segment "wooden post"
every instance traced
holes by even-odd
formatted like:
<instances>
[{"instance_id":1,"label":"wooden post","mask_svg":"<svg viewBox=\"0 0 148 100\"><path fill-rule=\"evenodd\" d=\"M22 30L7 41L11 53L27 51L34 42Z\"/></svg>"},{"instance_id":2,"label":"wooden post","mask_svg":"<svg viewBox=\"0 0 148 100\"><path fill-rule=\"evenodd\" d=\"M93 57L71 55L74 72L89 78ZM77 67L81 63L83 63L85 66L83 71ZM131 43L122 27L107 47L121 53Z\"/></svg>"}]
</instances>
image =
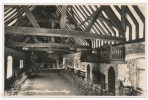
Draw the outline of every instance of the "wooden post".
<instances>
[{"instance_id":1,"label":"wooden post","mask_svg":"<svg viewBox=\"0 0 148 100\"><path fill-rule=\"evenodd\" d=\"M56 68L59 69L59 58L57 56L56 63Z\"/></svg>"},{"instance_id":2,"label":"wooden post","mask_svg":"<svg viewBox=\"0 0 148 100\"><path fill-rule=\"evenodd\" d=\"M66 28L66 21L67 23L66 13L67 7L66 6L62 6L61 18L60 23L60 27L63 28L61 29Z\"/></svg>"},{"instance_id":3,"label":"wooden post","mask_svg":"<svg viewBox=\"0 0 148 100\"><path fill-rule=\"evenodd\" d=\"M124 35L126 30L126 6L121 6L121 25L123 29ZM125 36L125 35L124 36Z\"/></svg>"}]
</instances>

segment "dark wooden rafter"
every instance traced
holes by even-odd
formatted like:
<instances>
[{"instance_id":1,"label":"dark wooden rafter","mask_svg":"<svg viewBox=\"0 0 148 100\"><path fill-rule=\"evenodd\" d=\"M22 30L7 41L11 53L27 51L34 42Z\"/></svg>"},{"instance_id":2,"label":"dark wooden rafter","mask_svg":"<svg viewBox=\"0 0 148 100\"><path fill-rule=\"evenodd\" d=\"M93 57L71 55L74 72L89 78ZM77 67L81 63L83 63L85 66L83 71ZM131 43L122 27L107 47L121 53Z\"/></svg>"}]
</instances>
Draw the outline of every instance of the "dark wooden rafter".
<instances>
[{"instance_id":1,"label":"dark wooden rafter","mask_svg":"<svg viewBox=\"0 0 148 100\"><path fill-rule=\"evenodd\" d=\"M84 30L86 31L90 31L90 30L97 19L102 11L104 7L105 6L100 6L100 9L99 7L90 21L86 29Z\"/></svg>"},{"instance_id":2,"label":"dark wooden rafter","mask_svg":"<svg viewBox=\"0 0 148 100\"><path fill-rule=\"evenodd\" d=\"M23 9L27 17L32 25L36 28L40 28L40 27L34 16L27 6L22 6Z\"/></svg>"},{"instance_id":3,"label":"dark wooden rafter","mask_svg":"<svg viewBox=\"0 0 148 100\"><path fill-rule=\"evenodd\" d=\"M136 27L136 39L140 38L139 37L139 26L138 22L128 7L127 5L127 12L133 21Z\"/></svg>"},{"instance_id":4,"label":"dark wooden rafter","mask_svg":"<svg viewBox=\"0 0 148 100\"><path fill-rule=\"evenodd\" d=\"M39 24L38 23L33 15L27 6L22 6L23 9L27 17L32 25L36 28L40 28ZM36 42L41 42L39 41L38 40L36 36L32 36L32 37L35 43Z\"/></svg>"},{"instance_id":5,"label":"dark wooden rafter","mask_svg":"<svg viewBox=\"0 0 148 100\"><path fill-rule=\"evenodd\" d=\"M106 18L101 14L98 19L105 22L106 23L111 26L115 26L113 24L110 20Z\"/></svg>"},{"instance_id":6,"label":"dark wooden rafter","mask_svg":"<svg viewBox=\"0 0 148 100\"><path fill-rule=\"evenodd\" d=\"M67 19L71 20L71 21L74 25L76 28L77 29L76 25L77 27L77 22L75 18L74 17L74 12L72 10L72 6L70 10L68 8L67 11ZM69 41L70 43L71 39L73 41L75 40L72 38L67 38L67 40L63 40L64 42L67 41L65 42ZM59 10L59 12L60 12L60 11ZM69 27L70 27L70 26L69 25ZM81 30L81 29L80 28L80 30Z\"/></svg>"},{"instance_id":7,"label":"dark wooden rafter","mask_svg":"<svg viewBox=\"0 0 148 100\"><path fill-rule=\"evenodd\" d=\"M29 36L20 35L15 39L14 40L18 40L16 42L22 42L23 41L24 43L27 43L29 40L27 41L27 37L29 37ZM14 42L15 42L15 41Z\"/></svg>"},{"instance_id":8,"label":"dark wooden rafter","mask_svg":"<svg viewBox=\"0 0 148 100\"><path fill-rule=\"evenodd\" d=\"M126 11L127 7L122 5L121 8L121 25L124 31L125 34L126 28Z\"/></svg>"},{"instance_id":9,"label":"dark wooden rafter","mask_svg":"<svg viewBox=\"0 0 148 100\"><path fill-rule=\"evenodd\" d=\"M77 24L77 26L75 27L80 28L79 26L82 22L82 20L80 16L77 11L78 10L79 12L78 8L78 7L75 6L72 8L73 16L74 14L81 23ZM80 11L82 17L83 16L85 18L83 14L82 15L82 11L81 13ZM85 27L86 25L84 22L83 26Z\"/></svg>"},{"instance_id":10,"label":"dark wooden rafter","mask_svg":"<svg viewBox=\"0 0 148 100\"><path fill-rule=\"evenodd\" d=\"M23 18L22 22L21 23L20 22L18 26L27 26L29 22L30 24L30 21L29 21L27 16L25 15ZM37 9L37 7L35 7L32 11L32 13L35 13ZM22 8L22 13L24 13L23 9Z\"/></svg>"},{"instance_id":11,"label":"dark wooden rafter","mask_svg":"<svg viewBox=\"0 0 148 100\"><path fill-rule=\"evenodd\" d=\"M143 34L143 38L145 38L145 17L144 16L138 7L139 6L133 5L133 7L136 12L142 21L144 25Z\"/></svg>"},{"instance_id":12,"label":"dark wooden rafter","mask_svg":"<svg viewBox=\"0 0 148 100\"><path fill-rule=\"evenodd\" d=\"M108 35L99 22L98 23L96 19L96 22L94 24L98 25L98 26L102 32L104 34L102 35L107 35L108 37Z\"/></svg>"},{"instance_id":13,"label":"dark wooden rafter","mask_svg":"<svg viewBox=\"0 0 148 100\"><path fill-rule=\"evenodd\" d=\"M40 18L36 18L37 22L45 22L52 23L52 22L56 23L60 23L60 20L56 19L50 19Z\"/></svg>"},{"instance_id":14,"label":"dark wooden rafter","mask_svg":"<svg viewBox=\"0 0 148 100\"><path fill-rule=\"evenodd\" d=\"M100 22L106 30L109 36L113 35L112 34L109 30L105 25L101 19Z\"/></svg>"},{"instance_id":15,"label":"dark wooden rafter","mask_svg":"<svg viewBox=\"0 0 148 100\"><path fill-rule=\"evenodd\" d=\"M100 34L104 34L107 35L107 34L102 27L97 21L96 19L96 21L93 25L99 32ZM83 8L80 6L81 9L87 17L88 18L89 17ZM97 12L97 10L92 12L94 13L93 15L95 16L96 13L94 12ZM100 28L100 29L96 26L98 25ZM93 18L92 16L91 20ZM96 23L97 25L94 24ZM100 30L101 30L102 31L100 31ZM97 32L96 31L96 33L97 33Z\"/></svg>"},{"instance_id":16,"label":"dark wooden rafter","mask_svg":"<svg viewBox=\"0 0 148 100\"><path fill-rule=\"evenodd\" d=\"M80 27L86 23L86 22L90 21L93 17L94 15L95 17L95 13L91 13L93 14L89 14L91 15L87 17L78 27ZM82 6L86 8L87 12L89 12L89 10L84 6Z\"/></svg>"},{"instance_id":17,"label":"dark wooden rafter","mask_svg":"<svg viewBox=\"0 0 148 100\"><path fill-rule=\"evenodd\" d=\"M30 39L30 37L28 35L25 40L24 39L23 43L27 43Z\"/></svg>"},{"instance_id":18,"label":"dark wooden rafter","mask_svg":"<svg viewBox=\"0 0 148 100\"><path fill-rule=\"evenodd\" d=\"M112 26L108 25L108 26L116 38L116 32Z\"/></svg>"},{"instance_id":19,"label":"dark wooden rafter","mask_svg":"<svg viewBox=\"0 0 148 100\"><path fill-rule=\"evenodd\" d=\"M90 15L79 25L77 26L80 27L85 24L85 23L90 21L93 17L94 15L95 17L95 12L96 12L98 11L94 11L92 8L93 13L91 14L89 10L84 6L83 6L87 12L89 12ZM99 16L98 18L102 19L104 18L102 18ZM105 19L104 19L106 21L109 21ZM80 7L82 8L81 5ZM83 12L85 12L84 10ZM86 13L85 15L87 15Z\"/></svg>"},{"instance_id":20,"label":"dark wooden rafter","mask_svg":"<svg viewBox=\"0 0 148 100\"><path fill-rule=\"evenodd\" d=\"M30 48L27 50L36 51L48 51L49 49L55 52L58 51L62 52L66 52L71 53L69 52L74 52L74 50L64 49L51 48L47 48L49 47L45 48Z\"/></svg>"},{"instance_id":21,"label":"dark wooden rafter","mask_svg":"<svg viewBox=\"0 0 148 100\"><path fill-rule=\"evenodd\" d=\"M14 26L19 26L17 25L21 22L22 16L22 14L19 6L15 6L17 14L17 15L10 19L13 19L7 22L10 24L10 22L14 21L16 18L16 23L15 21ZM12 41L10 40L15 37L16 35L17 37L17 34L14 35L8 39L8 41ZM9 25L7 24L5 23L5 25ZM18 35L18 36L19 36L20 35Z\"/></svg>"},{"instance_id":22,"label":"dark wooden rafter","mask_svg":"<svg viewBox=\"0 0 148 100\"><path fill-rule=\"evenodd\" d=\"M18 17L16 22L14 26L18 26L19 24L20 23L21 23L22 18L23 20L23 15L20 7L18 5L17 7Z\"/></svg>"},{"instance_id":23,"label":"dark wooden rafter","mask_svg":"<svg viewBox=\"0 0 148 100\"><path fill-rule=\"evenodd\" d=\"M97 13L97 10L96 11L93 11L93 14L90 13L89 10L86 8L83 5L84 9L80 5L80 8L87 17L87 18L84 18L88 20L85 20L82 23L84 22L85 23L85 22L89 22L89 20L91 20L93 18L93 16L95 16L96 13ZM107 33L104 30L102 30L102 27L99 25L99 23L96 21L97 25L99 25L99 27L101 27L101 29L102 31L100 31L100 29L95 25L95 23L92 26L95 27L97 29L97 31L94 29L94 31L97 33L99 32L100 34ZM87 15L88 12L92 16L89 16ZM95 40L93 40L91 42ZM86 11L87 11L87 14ZM83 24L80 24L83 25ZM86 9L84 10L84 9ZM85 10L87 10L85 11ZM87 28L87 26L86 27ZM97 31L99 31L97 32ZM102 32L103 31L103 33ZM107 35L107 34L106 35ZM92 44L92 43L91 43Z\"/></svg>"},{"instance_id":24,"label":"dark wooden rafter","mask_svg":"<svg viewBox=\"0 0 148 100\"><path fill-rule=\"evenodd\" d=\"M83 16L85 18L85 16L82 14L82 12L79 10L79 8L75 6L73 7L73 9L72 9L75 14L74 14L77 19L80 23L79 23L76 27L77 30L81 30L84 31L85 28L86 27L86 24L82 25L81 27L78 27L79 24L82 23L83 20L82 19ZM80 14L79 15L77 11L79 11ZM82 16L81 18L80 16ZM81 14L81 15L80 15Z\"/></svg>"},{"instance_id":25,"label":"dark wooden rafter","mask_svg":"<svg viewBox=\"0 0 148 100\"><path fill-rule=\"evenodd\" d=\"M40 28L24 27L15 27L11 26L13 27L5 27L5 34L17 34L28 35L43 36L50 36L69 37L76 38L91 39L95 39L108 40L113 41L124 42L125 40L125 38L121 37L117 37L107 36L99 34L90 34L89 32L85 32L73 30L61 29L54 29Z\"/></svg>"},{"instance_id":26,"label":"dark wooden rafter","mask_svg":"<svg viewBox=\"0 0 148 100\"><path fill-rule=\"evenodd\" d=\"M82 20L81 17L77 14L77 11L74 8L73 9L71 9L73 11L74 9L75 13L72 13L72 15L75 15L77 18L82 23ZM83 15L83 13L86 15L82 8L79 8L76 6L75 7L78 11L80 11L80 12L84 18L87 18ZM92 47L92 43L91 43L91 40L86 39L86 40L90 47ZM78 26L76 26L76 29L79 29L79 27ZM84 24L84 27L86 27L86 25ZM82 29L83 27L81 27ZM97 33L97 30L96 33ZM80 10L81 9L81 10ZM82 10L82 11L81 10ZM83 12L82 12L83 11ZM81 29L80 29L81 30Z\"/></svg>"},{"instance_id":27,"label":"dark wooden rafter","mask_svg":"<svg viewBox=\"0 0 148 100\"><path fill-rule=\"evenodd\" d=\"M77 24L78 24L74 16L74 13L72 9L71 10L67 10L67 18L73 22L73 23L77 28Z\"/></svg>"},{"instance_id":28,"label":"dark wooden rafter","mask_svg":"<svg viewBox=\"0 0 148 100\"><path fill-rule=\"evenodd\" d=\"M82 10L82 8L79 9L77 6L75 6L77 10L79 10L82 16L86 19L86 17L84 16L84 14L88 17L84 10ZM87 42L92 49L92 41L88 39L86 39ZM82 22L81 17L80 18L78 18L80 22ZM84 24L85 29L87 26ZM78 14L77 14L78 17ZM83 13L82 12L83 11ZM80 10L81 9L81 10ZM82 11L81 10L82 10ZM83 13L84 13L84 14Z\"/></svg>"},{"instance_id":29,"label":"dark wooden rafter","mask_svg":"<svg viewBox=\"0 0 148 100\"><path fill-rule=\"evenodd\" d=\"M103 33L104 35L108 35L102 27L101 25L102 23L101 24L97 21L101 14L101 12L98 18L96 19L96 22L94 23L94 26L96 24L96 28L100 32L101 29L101 33ZM93 10L92 12L95 14L95 12L97 12L97 10L96 11ZM98 7L97 9L99 9ZM100 27L98 28L98 27ZM98 25L98 26L97 26ZM99 28L100 28L100 29Z\"/></svg>"},{"instance_id":30,"label":"dark wooden rafter","mask_svg":"<svg viewBox=\"0 0 148 100\"><path fill-rule=\"evenodd\" d=\"M145 18L141 11L140 10L137 5L134 5L132 6L136 12L139 16L143 23L145 23Z\"/></svg>"},{"instance_id":31,"label":"dark wooden rafter","mask_svg":"<svg viewBox=\"0 0 148 100\"><path fill-rule=\"evenodd\" d=\"M110 31L111 30L115 37L116 36L116 33L115 30L113 29L113 23L111 22L112 21L106 18L105 17L101 12L100 16L98 17L98 20L100 20L101 23L102 23L102 24L108 32L111 37L112 35ZM108 25L109 29L107 27L106 25L105 26L103 22L105 22ZM98 9L98 6L94 6L96 9ZM94 11L90 5L91 10ZM110 29L110 30L109 30Z\"/></svg>"},{"instance_id":32,"label":"dark wooden rafter","mask_svg":"<svg viewBox=\"0 0 148 100\"><path fill-rule=\"evenodd\" d=\"M68 9L66 9L66 18L70 18L68 20L71 20L72 22L74 21L73 17L71 17L71 15L69 13ZM65 43L65 41L70 42L73 41L73 38L67 38L67 40L64 40L62 37L59 37L62 40L61 43ZM57 10L59 12L60 15L63 12L61 11L62 9L61 10ZM75 23L73 23L75 25ZM60 8L59 8L60 9ZM65 12L64 12L65 13ZM58 16L58 15L57 16ZM68 41L67 40L68 40Z\"/></svg>"},{"instance_id":33,"label":"dark wooden rafter","mask_svg":"<svg viewBox=\"0 0 148 100\"><path fill-rule=\"evenodd\" d=\"M99 15L99 20L101 20L105 22L108 26L111 31L116 38L116 32L113 27L115 26L113 24L109 19L105 18L105 17L102 12L100 16Z\"/></svg>"},{"instance_id":34,"label":"dark wooden rafter","mask_svg":"<svg viewBox=\"0 0 148 100\"><path fill-rule=\"evenodd\" d=\"M109 19L110 19L119 32L120 36L125 37L124 31L121 25L121 22L120 21L110 6L109 7L108 5L104 7L104 10Z\"/></svg>"},{"instance_id":35,"label":"dark wooden rafter","mask_svg":"<svg viewBox=\"0 0 148 100\"><path fill-rule=\"evenodd\" d=\"M126 23L129 28L129 33L132 33L132 26L128 20L127 19L126 17L125 21L126 19ZM121 9L116 5L114 6L115 8L119 13L120 15L121 13ZM132 40L132 34L129 34L129 40Z\"/></svg>"},{"instance_id":36,"label":"dark wooden rafter","mask_svg":"<svg viewBox=\"0 0 148 100\"><path fill-rule=\"evenodd\" d=\"M71 15L75 15L76 16L77 16L78 19L81 23L81 20L78 15L79 14L74 14L74 12L73 10L76 10L74 9L72 9L72 6L71 8ZM75 24L76 19L74 19L75 21L74 21L76 28L76 30L83 30L81 28L77 27L78 25L76 22ZM92 46L91 40L87 39L86 38L86 41L89 45L91 48ZM76 13L76 11L75 12ZM74 17L74 16L73 16L73 17Z\"/></svg>"},{"instance_id":37,"label":"dark wooden rafter","mask_svg":"<svg viewBox=\"0 0 148 100\"><path fill-rule=\"evenodd\" d=\"M132 25L129 23L127 23L127 25L129 28L129 40L132 40Z\"/></svg>"},{"instance_id":38,"label":"dark wooden rafter","mask_svg":"<svg viewBox=\"0 0 148 100\"><path fill-rule=\"evenodd\" d=\"M85 29L85 27L87 27L86 23L83 24L83 25L81 25L80 27L79 26L80 24L83 23L83 20L82 17L85 19L87 18L87 15L84 14L84 12L78 6L74 6L73 10L75 11L76 16L80 23L79 23L79 25L76 27L81 28L83 30ZM79 13L78 13L79 10ZM80 13L80 14L79 14Z\"/></svg>"},{"instance_id":39,"label":"dark wooden rafter","mask_svg":"<svg viewBox=\"0 0 148 100\"><path fill-rule=\"evenodd\" d=\"M134 21L134 20L127 10L128 9L131 13L132 14L134 14L135 13L131 12L130 9L125 7L125 9L122 5L121 9L117 10L120 13L121 17L121 21L119 26L117 26L117 22L112 23L114 22L112 20L105 18L107 17L102 16L102 14L101 12L97 19L100 20L96 22L91 26L93 26L93 30L97 33L94 33L100 37L97 37L98 40L99 38L102 42L103 44L104 42L110 40L107 38L111 37L111 42L113 41L116 42L120 42L119 39L119 38L123 39L120 41L123 42L125 41L125 38L122 38L126 35L121 33L121 29L119 32L121 37L118 38L115 34L115 38L112 38L114 36L110 36L113 34L111 33L116 34L114 29L113 27L117 28L119 31L119 27L120 25L121 27L123 31L123 33L125 33L126 25L129 27L129 41L132 40L132 26L131 24L126 17L126 13L128 13L131 18L132 19L134 23L138 23L137 25L139 24L136 18L134 19L137 21ZM87 26L86 22L90 23L89 22L93 19L92 17L96 14L90 14L90 17L87 13L86 15L86 10L89 10L87 9L83 9L86 7L82 7L80 5L78 9L81 9L80 13L83 12L84 15L86 16L84 21L81 19L80 14L73 13L69 12L71 11L67 9L67 19L70 20L72 19L73 20L69 22L74 23L72 24L71 25L67 23L67 27L68 26L72 29L74 29L76 27L77 30L83 30L88 27ZM76 37L71 34L70 34L66 31L62 31L61 34L63 35L63 36L60 35L59 31L61 31L62 30L53 30L52 33L44 34L43 32L43 36L52 36L54 37L56 36L63 39L64 42L62 43L68 44L71 39ZM39 32L39 35L38 33L34 35L31 33L35 33L36 32L28 33L24 32L24 35L22 32L21 34L17 33L14 35L18 36L12 40L16 40L21 37L21 41L20 41L21 43L23 39L24 44L26 42L27 44L27 41L24 40L24 36L25 38L27 33L27 35L36 36L42 36ZM132 6L136 12L139 17L142 21L144 25L144 29L145 27L145 18L138 7L138 6L134 5L136 6ZM49 19L45 20L41 18L39 18L37 19L34 15L34 17L38 23L39 22L60 23L60 21L59 19L55 20ZM110 34L109 37L103 37L103 39L101 40L101 37L103 34L99 35L97 34L98 30L103 30L105 28L107 30L106 34L103 35L107 36L105 35ZM11 16L13 20L10 19L4 23L7 23L7 25L13 21L14 19L18 18L19 14L14 15L16 16ZM136 25L136 39L139 39L139 29L138 30ZM80 35L79 38L87 40L88 38L82 35ZM75 21L79 20L80 22L85 24L79 24L78 26L77 22L72 21L75 19ZM97 39L95 38L93 37L96 35L93 35L93 36L88 39ZM97 28L97 26L102 27L103 25L103 29L99 28ZM74 33L77 32L79 33L79 31L76 31L72 34L76 34ZM66 34L63 34L63 32L67 32ZM86 34L88 34L88 32L83 32ZM82 42L83 41L79 41L81 45ZM16 24L18 23L16 23L15 22L16 26L20 26ZM28 24L29 21L25 22ZM26 26L28 25L24 24L26 28ZM111 28L108 31L107 29ZM144 36L146 35L143 32ZM65 40L63 37L66 37ZM110 6L111 10L113 10ZM35 15L37 14L31 13ZM114 15L118 18L116 15L116 14ZM9 34L13 34L15 33L11 33ZM74 14L75 18L73 16ZM13 23L12 27L14 25ZM114 7L116 8L115 5ZM134 15L132 16L135 17ZM104 27L107 26L109 27ZM145 33L145 28L144 31ZM8 34L10 33L5 33ZM73 8L72 6L71 8ZM138 11L139 9L139 13ZM17 22L19 23L21 22ZM137 27L139 28L139 26ZM102 32L104 33L106 32ZM55 35L56 33L57 35ZM39 37L38 39L40 39ZM96 43L95 41L94 43ZM108 14L107 15L108 17ZM89 20L86 20L87 19ZM57 42L57 39L56 40Z\"/></svg>"},{"instance_id":40,"label":"dark wooden rafter","mask_svg":"<svg viewBox=\"0 0 148 100\"><path fill-rule=\"evenodd\" d=\"M144 42L146 40L143 38L141 38L137 40L126 41L125 43L120 43L112 45L113 46L118 46L128 44L135 43Z\"/></svg>"},{"instance_id":41,"label":"dark wooden rafter","mask_svg":"<svg viewBox=\"0 0 148 100\"><path fill-rule=\"evenodd\" d=\"M71 21L74 25L76 28L77 29L76 25L77 27L77 23L74 22L77 22L74 17L73 14L74 16L74 12L72 10L72 6L70 7L71 9L69 10L64 8L63 11L65 9L66 12L63 13L67 13L65 14L69 16L66 18L72 19L72 21ZM64 40L64 43L67 43L71 41L71 40L75 40L72 38L68 38ZM71 29L73 29L72 27ZM65 15L65 17L66 17L66 16ZM73 17L72 18L72 16L73 16ZM65 19L65 21L66 21L66 20ZM70 26L69 25L69 27L70 27Z\"/></svg>"},{"instance_id":42,"label":"dark wooden rafter","mask_svg":"<svg viewBox=\"0 0 148 100\"><path fill-rule=\"evenodd\" d=\"M67 7L68 6L64 5L62 7L61 15L60 24L60 28L65 29L66 29L67 19ZM68 39L64 40L65 43L69 43L71 38L66 38Z\"/></svg>"},{"instance_id":43,"label":"dark wooden rafter","mask_svg":"<svg viewBox=\"0 0 148 100\"><path fill-rule=\"evenodd\" d=\"M102 21L106 20L104 21L106 22L107 21L108 23L108 19L105 18L102 14L101 12L100 15L98 18L100 22L108 32L110 35L110 36L113 35L109 33L111 33L108 29L104 24ZM88 7L92 10L90 11L95 12L94 9L93 10L91 6ZM86 8L85 8L88 13L91 14L89 10ZM96 21L98 25L100 24ZM101 32L99 29L97 30ZM95 8L98 9L98 7ZM84 5L84 7L85 7L85 6ZM93 14L94 14L95 13L93 13ZM111 27L111 26L110 25L110 27ZM106 33L106 35L107 35L107 34ZM108 42L108 41L107 40L107 42ZM99 43L98 42L98 44L99 44Z\"/></svg>"},{"instance_id":44,"label":"dark wooden rafter","mask_svg":"<svg viewBox=\"0 0 148 100\"><path fill-rule=\"evenodd\" d=\"M8 39L8 41L19 41L17 40L22 38L21 35L17 34L18 35L14 34L13 36Z\"/></svg>"},{"instance_id":45,"label":"dark wooden rafter","mask_svg":"<svg viewBox=\"0 0 148 100\"><path fill-rule=\"evenodd\" d=\"M80 16L77 12L76 9L78 8L73 8L72 11L73 11L75 16L78 20L81 24L83 20L82 20ZM78 27L79 23L76 27L77 30L82 30L83 32L84 28L85 30L86 24L82 25L84 26ZM85 17L82 15L81 15L81 16ZM81 13L81 12L80 11L80 13Z\"/></svg>"},{"instance_id":46,"label":"dark wooden rafter","mask_svg":"<svg viewBox=\"0 0 148 100\"><path fill-rule=\"evenodd\" d=\"M23 17L22 20L18 21L17 26L21 26L25 25L25 27L27 23L29 23L29 21L28 21L26 16L24 17L21 15L23 14L22 9L18 6L15 6L18 8L19 7L19 11L17 15L13 18L11 19L12 20L7 23L5 23L5 27L6 26L13 21L19 17ZM16 34L14 35L11 37L10 37L8 41L10 41L12 39L16 41L20 41L25 37L27 36L18 35L20 34ZM15 22L12 26L16 26ZM24 40L25 42L29 39L26 38L26 40ZM34 10L34 8L32 12L36 11Z\"/></svg>"},{"instance_id":47,"label":"dark wooden rafter","mask_svg":"<svg viewBox=\"0 0 148 100\"><path fill-rule=\"evenodd\" d=\"M30 48L39 47L43 48L48 47L63 47L76 48L80 48L89 49L89 46L83 45L67 44L59 43L38 43L32 44L34 43L29 43L15 42L9 42L11 43L7 43L8 48L9 47L13 46L14 47L29 47L27 48L32 47Z\"/></svg>"},{"instance_id":48,"label":"dark wooden rafter","mask_svg":"<svg viewBox=\"0 0 148 100\"><path fill-rule=\"evenodd\" d=\"M20 8L18 12L19 16L17 17L20 17L20 21L18 21L18 25L16 26L21 26L25 25L26 26L29 22L30 21L26 19L28 19L27 16L23 17L22 14L23 16L23 10L22 12L23 8L21 11L21 7L18 8ZM25 37L26 38L22 41L25 43L26 43L31 39L30 36L22 36L19 38L15 40L20 41L21 41L21 39ZM33 10L32 12L34 12ZM22 19L22 20L21 21L21 19Z\"/></svg>"}]
</instances>

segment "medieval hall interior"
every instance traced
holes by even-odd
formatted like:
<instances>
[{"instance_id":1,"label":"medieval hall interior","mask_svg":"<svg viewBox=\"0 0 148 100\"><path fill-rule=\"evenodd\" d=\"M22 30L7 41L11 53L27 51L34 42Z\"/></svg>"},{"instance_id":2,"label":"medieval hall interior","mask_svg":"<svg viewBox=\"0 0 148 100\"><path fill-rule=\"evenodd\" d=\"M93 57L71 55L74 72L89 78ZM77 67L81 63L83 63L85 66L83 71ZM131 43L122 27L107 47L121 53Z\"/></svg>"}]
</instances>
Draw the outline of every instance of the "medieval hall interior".
<instances>
[{"instance_id":1,"label":"medieval hall interior","mask_svg":"<svg viewBox=\"0 0 148 100\"><path fill-rule=\"evenodd\" d=\"M146 96L146 76L145 37L145 27L146 5L137 4L133 5L132 4L124 5L98 5L100 4L92 5L5 5L3 7L3 15L4 19L3 23L4 27L4 77L4 96Z\"/></svg>"}]
</instances>

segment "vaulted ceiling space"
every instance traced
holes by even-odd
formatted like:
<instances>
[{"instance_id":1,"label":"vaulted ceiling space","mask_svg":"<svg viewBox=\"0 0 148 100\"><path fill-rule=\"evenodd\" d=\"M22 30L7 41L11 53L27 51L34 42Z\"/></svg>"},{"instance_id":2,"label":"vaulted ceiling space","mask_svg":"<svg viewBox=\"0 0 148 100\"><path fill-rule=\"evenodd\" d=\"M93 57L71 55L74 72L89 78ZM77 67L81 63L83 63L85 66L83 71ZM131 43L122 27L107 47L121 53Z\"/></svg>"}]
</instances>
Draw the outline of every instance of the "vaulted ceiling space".
<instances>
[{"instance_id":1,"label":"vaulted ceiling space","mask_svg":"<svg viewBox=\"0 0 148 100\"><path fill-rule=\"evenodd\" d=\"M132 42L144 41L145 37L145 32L144 28L145 22L145 18L142 11L143 11L141 6L133 5L128 5L130 6L124 5L121 6L115 5L110 6L108 5L69 5L15 5L4 5L4 14L5 36L5 45L8 47L31 52L32 51L41 51L59 53L63 54L76 52L80 50L93 49L97 48L105 44L123 44L127 43Z\"/></svg>"},{"instance_id":2,"label":"vaulted ceiling space","mask_svg":"<svg viewBox=\"0 0 148 100\"><path fill-rule=\"evenodd\" d=\"M65 88L70 93L65 95L95 95L99 96L103 95L107 96L109 95L120 96L124 95L128 96L135 95L144 95L146 90L142 84L144 81L146 65L140 65L145 63L145 28L146 6L141 4L113 5L83 5L85 4L77 5L9 5L5 4L3 8L4 26L4 49L5 55L4 69L5 95L46 95L54 95L47 93L42 93L36 94L36 87L32 86L33 94L29 94L28 89L28 84L36 84L33 82L39 81L43 77L45 78L40 86L50 90L51 88L55 89L54 84L60 89ZM52 82L50 84L48 78L46 77L53 76ZM57 83L53 84L57 81L61 82L61 88ZM91 84L92 86L88 90L85 88ZM64 80L69 80L73 83L68 83ZM62 85L66 83L69 88ZM131 89L138 92L130 92ZM76 84L73 86L71 88L71 84ZM49 83L49 87L45 87ZM104 93L98 91L103 91L104 88ZM13 89L17 89L14 92Z\"/></svg>"}]
</instances>

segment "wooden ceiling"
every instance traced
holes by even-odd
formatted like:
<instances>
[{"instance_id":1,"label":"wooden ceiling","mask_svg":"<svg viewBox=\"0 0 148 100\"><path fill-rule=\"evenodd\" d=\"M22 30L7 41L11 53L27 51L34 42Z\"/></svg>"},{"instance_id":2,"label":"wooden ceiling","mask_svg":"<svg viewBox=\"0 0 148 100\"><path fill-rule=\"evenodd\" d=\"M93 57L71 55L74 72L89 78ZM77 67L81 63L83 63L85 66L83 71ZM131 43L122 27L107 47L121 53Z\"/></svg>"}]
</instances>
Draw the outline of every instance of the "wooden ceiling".
<instances>
[{"instance_id":1,"label":"wooden ceiling","mask_svg":"<svg viewBox=\"0 0 148 100\"><path fill-rule=\"evenodd\" d=\"M98 48L104 44L113 44L113 45L129 43L134 42L145 41L145 16L144 11L141 11L141 7L146 8L145 6L133 5L66 5L68 6L62 5L4 5L4 20L5 32L4 30L5 38L5 46L19 49L23 50L34 51L41 51L52 52L50 51L59 52L65 52L70 53L77 52L78 50Z\"/></svg>"}]
</instances>

